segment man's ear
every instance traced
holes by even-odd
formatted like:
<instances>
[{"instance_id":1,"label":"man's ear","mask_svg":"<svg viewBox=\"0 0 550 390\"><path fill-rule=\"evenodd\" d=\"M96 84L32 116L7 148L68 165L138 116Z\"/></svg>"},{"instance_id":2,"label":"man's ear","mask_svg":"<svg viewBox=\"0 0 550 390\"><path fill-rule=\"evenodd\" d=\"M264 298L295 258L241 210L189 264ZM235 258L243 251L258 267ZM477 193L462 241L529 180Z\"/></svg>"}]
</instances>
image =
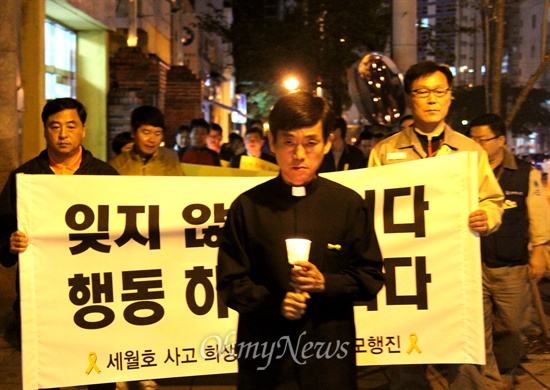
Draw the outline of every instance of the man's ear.
<instances>
[{"instance_id":1,"label":"man's ear","mask_svg":"<svg viewBox=\"0 0 550 390\"><path fill-rule=\"evenodd\" d=\"M412 96L411 94L405 94L406 105L410 110L412 106L412 100L411 102Z\"/></svg>"},{"instance_id":2,"label":"man's ear","mask_svg":"<svg viewBox=\"0 0 550 390\"><path fill-rule=\"evenodd\" d=\"M268 138L269 146L270 151L274 153L275 153L275 141L271 132L270 130L267 134Z\"/></svg>"},{"instance_id":3,"label":"man's ear","mask_svg":"<svg viewBox=\"0 0 550 390\"><path fill-rule=\"evenodd\" d=\"M323 149L323 154L327 154L330 150L331 149L334 136L332 132L327 139L325 143L325 145Z\"/></svg>"}]
</instances>

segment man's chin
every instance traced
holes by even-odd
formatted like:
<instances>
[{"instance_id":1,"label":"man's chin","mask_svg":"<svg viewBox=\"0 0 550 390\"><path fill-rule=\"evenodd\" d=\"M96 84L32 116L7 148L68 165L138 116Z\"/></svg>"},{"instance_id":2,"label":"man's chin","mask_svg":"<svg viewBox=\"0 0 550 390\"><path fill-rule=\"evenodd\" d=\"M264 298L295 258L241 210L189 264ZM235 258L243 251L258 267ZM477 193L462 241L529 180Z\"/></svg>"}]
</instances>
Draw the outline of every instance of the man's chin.
<instances>
[{"instance_id":1,"label":"man's chin","mask_svg":"<svg viewBox=\"0 0 550 390\"><path fill-rule=\"evenodd\" d=\"M285 176L283 174L283 179L289 184L293 186L304 186L308 184L314 179L315 179L316 175L312 175L308 172L306 175L305 171L303 175L297 174Z\"/></svg>"}]
</instances>

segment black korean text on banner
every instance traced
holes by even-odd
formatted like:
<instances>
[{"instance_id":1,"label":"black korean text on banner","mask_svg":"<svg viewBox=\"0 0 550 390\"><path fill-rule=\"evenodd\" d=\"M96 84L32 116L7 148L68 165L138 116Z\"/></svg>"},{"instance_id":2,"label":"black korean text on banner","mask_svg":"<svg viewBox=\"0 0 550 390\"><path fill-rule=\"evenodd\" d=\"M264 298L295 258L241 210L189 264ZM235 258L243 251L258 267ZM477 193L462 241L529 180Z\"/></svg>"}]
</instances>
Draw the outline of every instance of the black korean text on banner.
<instances>
[{"instance_id":1,"label":"black korean text on banner","mask_svg":"<svg viewBox=\"0 0 550 390\"><path fill-rule=\"evenodd\" d=\"M384 258L384 264L387 280L393 281L390 283L386 283L386 296L388 305L416 305L418 310L428 310L427 284L431 282L431 275L426 273L426 258L422 256L415 258L416 295L397 295L396 286L396 267L412 267L412 258Z\"/></svg>"},{"instance_id":2,"label":"black korean text on banner","mask_svg":"<svg viewBox=\"0 0 550 390\"><path fill-rule=\"evenodd\" d=\"M401 341L399 335L392 336L371 336L366 340L363 338L357 338L356 340L355 349L356 353L369 353L375 355L386 353L391 353L389 354L397 353L397 354L401 353Z\"/></svg>"},{"instance_id":3,"label":"black korean text on banner","mask_svg":"<svg viewBox=\"0 0 550 390\"><path fill-rule=\"evenodd\" d=\"M115 319L115 312L107 305L114 302L113 283L113 275L110 271L102 274L92 272L91 277L80 274L76 274L68 280L69 292L69 299L75 306L84 306L75 313L73 319L75 324L84 329L100 329L109 326ZM151 325L160 321L164 315L164 307L157 301L164 299L164 294L162 282L162 269L157 269L144 270L123 271L121 276L123 289L121 296L121 302L132 302L124 310L123 317L129 324L141 326ZM97 320L97 316L88 316L89 314L99 314L101 318ZM147 316L139 315L147 312ZM96 319L92 321L90 317ZM103 275L103 281L100 280Z\"/></svg>"},{"instance_id":4,"label":"black korean text on banner","mask_svg":"<svg viewBox=\"0 0 550 390\"><path fill-rule=\"evenodd\" d=\"M199 228L185 228L185 244L187 248L197 248L207 246L216 249L219 245L219 237L221 233L223 224L227 215L228 209L225 208L223 203L214 204L212 211L207 205L197 204L191 204L185 207L182 213L183 219L189 224L197 226L206 224L213 215L215 225Z\"/></svg>"},{"instance_id":5,"label":"black korean text on banner","mask_svg":"<svg viewBox=\"0 0 550 390\"><path fill-rule=\"evenodd\" d=\"M397 295L396 278L396 267L409 267L413 266L411 257L388 258L384 258L384 266L386 277L386 305L416 305L418 310L428 310L428 305L427 284L431 282L431 274L427 274L426 259L423 255L415 258L415 269L416 295ZM384 190L383 207L383 216L384 234L414 233L415 238L426 237L425 213L429 208L429 203L424 199L425 191L425 186L415 186L413 198L414 221L410 223L395 223L395 197L411 196L411 187L388 189ZM375 202L375 190L370 190L365 192L365 201L370 210L374 210ZM377 302L376 298L366 303L367 310L372 311L378 308Z\"/></svg>"},{"instance_id":6,"label":"black korean text on banner","mask_svg":"<svg viewBox=\"0 0 550 390\"><path fill-rule=\"evenodd\" d=\"M99 242L99 240L105 240L109 239L109 205L98 205L98 214L97 233L69 233L69 241L82 241L75 246L70 248L71 254L76 255L82 253L91 248L96 251L106 253L110 253L110 246ZM85 231L91 227L95 220L94 212L89 206L82 204L77 204L70 207L65 214L65 222L70 229L77 231ZM77 216L82 213L83 219L79 224Z\"/></svg>"},{"instance_id":7,"label":"black korean text on banner","mask_svg":"<svg viewBox=\"0 0 550 390\"><path fill-rule=\"evenodd\" d=\"M111 246L99 241L110 239L109 230L109 205L99 205L97 212L97 232L84 232L90 229L96 220L96 215L90 206L82 204L77 204L70 207L65 214L65 222L69 228L80 233L69 233L69 241L81 241L78 244L70 248L71 254L76 255L80 254L90 249L104 253L109 253ZM148 237L141 234L138 228L138 219L142 214L146 214L146 206L139 206L118 206L117 210L118 214L125 215L125 221L124 230L121 236L113 241L120 247L133 240L144 246L148 243L151 250L160 250L159 205L149 205L147 208L147 213Z\"/></svg>"},{"instance_id":8,"label":"black korean text on banner","mask_svg":"<svg viewBox=\"0 0 550 390\"><path fill-rule=\"evenodd\" d=\"M126 321L134 325L151 325L161 320L164 315L164 309L162 305L152 300L164 299L164 291L158 289L162 289L162 269L154 269L152 270L139 270L122 272L123 289L130 292L121 294L122 301L136 301L128 306L124 311L124 317ZM149 310L152 314L143 317L135 314L141 310Z\"/></svg>"},{"instance_id":9,"label":"black korean text on banner","mask_svg":"<svg viewBox=\"0 0 550 390\"><path fill-rule=\"evenodd\" d=\"M137 223L137 215L145 213L145 206L118 206L118 214L126 214L126 221L123 234L118 238L115 241L120 248L122 246L131 240L134 240L144 246L149 242L149 249L156 250L160 249L159 209L158 205L150 205L148 208L148 225L149 239L138 232Z\"/></svg>"},{"instance_id":10,"label":"black korean text on banner","mask_svg":"<svg viewBox=\"0 0 550 390\"><path fill-rule=\"evenodd\" d=\"M395 198L405 196L411 196L411 188L386 189L384 192L383 214L384 218L384 233L400 233L411 232L415 234L415 237L425 237L425 211L429 209L429 203L424 200L424 186L415 186L413 199L414 205L414 222L410 223L394 223Z\"/></svg>"},{"instance_id":11,"label":"black korean text on banner","mask_svg":"<svg viewBox=\"0 0 550 390\"><path fill-rule=\"evenodd\" d=\"M150 349L146 349L142 351L136 350L127 350L123 352L110 353L107 368L111 368L120 371L125 369L128 370L136 370L150 367L154 367L158 365L156 362L156 353Z\"/></svg>"},{"instance_id":12,"label":"black korean text on banner","mask_svg":"<svg viewBox=\"0 0 550 390\"><path fill-rule=\"evenodd\" d=\"M215 289L211 279L213 276L213 269L206 269L202 266L197 266L190 270L185 271L185 277L190 280L186 289L186 301L190 310L196 315L202 316L208 313L212 309L214 302ZM228 318L228 307L223 302L217 294L217 303L218 318ZM196 299L196 288L200 288L204 289L205 297L204 302L200 306Z\"/></svg>"},{"instance_id":13,"label":"black korean text on banner","mask_svg":"<svg viewBox=\"0 0 550 390\"><path fill-rule=\"evenodd\" d=\"M112 272L103 273L103 282L101 282L101 274L97 273L92 273L91 278L80 274L76 274L68 280L69 289L69 299L75 305L80 306L84 306L75 313L73 318L76 325L85 329L98 329L103 328L111 324L115 318L115 312L105 304L114 302L113 291L113 285ZM91 313L101 314L103 318L96 321L89 321L85 319ZM92 297L93 305L87 305Z\"/></svg>"},{"instance_id":14,"label":"black korean text on banner","mask_svg":"<svg viewBox=\"0 0 550 390\"><path fill-rule=\"evenodd\" d=\"M185 229L185 244L186 248L201 248L205 246L212 248L219 248L219 240L228 211L225 207L223 203L215 203L212 209L203 204L196 203L186 206L182 212L183 219L189 224L198 227L188 228ZM216 292L210 279L213 275L213 270L202 267L194 267L193 270L186 271L186 278L191 279L186 290L186 295L189 308L195 315L203 315L209 312L213 305L215 293L217 296L217 304L218 318L228 318L229 314L227 307ZM201 306L196 302L195 295L195 291L198 286L203 286L205 293L205 300ZM207 224L213 216L214 225L199 227L197 226Z\"/></svg>"}]
</instances>

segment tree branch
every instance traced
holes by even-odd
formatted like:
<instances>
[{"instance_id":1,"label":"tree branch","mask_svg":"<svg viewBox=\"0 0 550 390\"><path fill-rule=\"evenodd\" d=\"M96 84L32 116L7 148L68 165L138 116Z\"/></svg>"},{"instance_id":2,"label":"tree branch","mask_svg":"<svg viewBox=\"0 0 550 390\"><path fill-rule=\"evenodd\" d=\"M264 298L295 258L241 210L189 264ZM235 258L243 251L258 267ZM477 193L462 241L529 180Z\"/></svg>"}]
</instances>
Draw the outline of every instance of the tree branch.
<instances>
[{"instance_id":1,"label":"tree branch","mask_svg":"<svg viewBox=\"0 0 550 390\"><path fill-rule=\"evenodd\" d=\"M537 69L530 77L527 83L523 88L517 98L505 121L507 127L508 127L521 107L527 96L537 81L543 73L545 69L550 62L550 55L546 54Z\"/></svg>"}]
</instances>

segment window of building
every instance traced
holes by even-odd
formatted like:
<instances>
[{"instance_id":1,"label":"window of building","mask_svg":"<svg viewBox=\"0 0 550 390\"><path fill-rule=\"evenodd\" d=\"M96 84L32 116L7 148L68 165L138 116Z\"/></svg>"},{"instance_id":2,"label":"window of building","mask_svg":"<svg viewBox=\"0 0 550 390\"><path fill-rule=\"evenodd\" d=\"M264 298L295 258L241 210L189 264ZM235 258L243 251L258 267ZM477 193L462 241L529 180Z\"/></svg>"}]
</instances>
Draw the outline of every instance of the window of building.
<instances>
[{"instance_id":1,"label":"window of building","mask_svg":"<svg viewBox=\"0 0 550 390\"><path fill-rule=\"evenodd\" d=\"M536 15L532 15L532 29L535 29L536 27Z\"/></svg>"},{"instance_id":2,"label":"window of building","mask_svg":"<svg viewBox=\"0 0 550 390\"><path fill-rule=\"evenodd\" d=\"M423 18L421 19L420 20L420 26L418 27L423 28L428 28L429 26L429 19L427 18Z\"/></svg>"},{"instance_id":3,"label":"window of building","mask_svg":"<svg viewBox=\"0 0 550 390\"><path fill-rule=\"evenodd\" d=\"M45 63L46 67L45 86L46 99L50 99L62 97L71 97L76 98L76 33L50 20L46 20L45 25Z\"/></svg>"}]
</instances>

